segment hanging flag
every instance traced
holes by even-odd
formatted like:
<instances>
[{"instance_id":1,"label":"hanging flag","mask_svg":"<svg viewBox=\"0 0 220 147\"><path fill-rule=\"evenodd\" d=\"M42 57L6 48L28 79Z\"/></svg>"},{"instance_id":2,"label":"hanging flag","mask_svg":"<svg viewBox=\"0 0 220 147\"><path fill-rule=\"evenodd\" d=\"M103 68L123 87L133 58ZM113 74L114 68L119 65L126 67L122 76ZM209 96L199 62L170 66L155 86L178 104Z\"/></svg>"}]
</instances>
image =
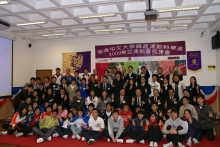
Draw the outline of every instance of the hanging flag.
<instances>
[{"instance_id":1,"label":"hanging flag","mask_svg":"<svg viewBox=\"0 0 220 147\"><path fill-rule=\"evenodd\" d=\"M197 71L201 69L202 68L201 59L201 51L187 51L187 61L188 69L192 71Z\"/></svg>"}]
</instances>

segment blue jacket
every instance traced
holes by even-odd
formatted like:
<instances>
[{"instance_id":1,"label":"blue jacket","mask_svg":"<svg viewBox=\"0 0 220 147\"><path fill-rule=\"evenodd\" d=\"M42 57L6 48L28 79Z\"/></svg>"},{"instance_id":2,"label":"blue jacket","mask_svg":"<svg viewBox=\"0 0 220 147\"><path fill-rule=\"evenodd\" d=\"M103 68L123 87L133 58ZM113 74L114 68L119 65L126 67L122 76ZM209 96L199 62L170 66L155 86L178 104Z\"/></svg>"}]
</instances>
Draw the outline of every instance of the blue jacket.
<instances>
[{"instance_id":1,"label":"blue jacket","mask_svg":"<svg viewBox=\"0 0 220 147\"><path fill-rule=\"evenodd\" d=\"M198 135L195 136L198 141L201 141L203 136L201 130L201 126L199 122L200 121L198 121L194 118L192 118L192 123L191 123L187 120L188 125L189 129L188 127L188 134L190 130L191 127L194 131L195 130L196 133L194 133Z\"/></svg>"},{"instance_id":2,"label":"blue jacket","mask_svg":"<svg viewBox=\"0 0 220 147\"><path fill-rule=\"evenodd\" d=\"M89 120L87 116L82 116L82 118L87 127L89 127L88 120ZM72 121L73 124L78 118L79 120L79 116L75 116ZM81 129L84 129L82 126Z\"/></svg>"},{"instance_id":3,"label":"blue jacket","mask_svg":"<svg viewBox=\"0 0 220 147\"><path fill-rule=\"evenodd\" d=\"M61 128L68 119L65 119L67 120L64 120L61 122L60 123ZM73 120L75 119L73 117L70 121L69 119L70 124L74 122ZM66 127L69 129L71 128L71 125Z\"/></svg>"},{"instance_id":4,"label":"blue jacket","mask_svg":"<svg viewBox=\"0 0 220 147\"><path fill-rule=\"evenodd\" d=\"M135 132L144 132L145 131L146 119L144 118L142 119L143 123L143 124L142 128L140 125L141 121L139 118L134 118L135 126L132 125L132 130Z\"/></svg>"},{"instance_id":5,"label":"blue jacket","mask_svg":"<svg viewBox=\"0 0 220 147\"><path fill-rule=\"evenodd\" d=\"M87 85L85 85L79 84L79 87L80 93L83 98L87 98L88 96L88 94L86 88Z\"/></svg>"},{"instance_id":6,"label":"blue jacket","mask_svg":"<svg viewBox=\"0 0 220 147\"><path fill-rule=\"evenodd\" d=\"M31 113L27 115L24 121L24 125L28 127L29 127L31 123L34 119L34 113ZM29 119L30 117L30 121Z\"/></svg>"}]
</instances>

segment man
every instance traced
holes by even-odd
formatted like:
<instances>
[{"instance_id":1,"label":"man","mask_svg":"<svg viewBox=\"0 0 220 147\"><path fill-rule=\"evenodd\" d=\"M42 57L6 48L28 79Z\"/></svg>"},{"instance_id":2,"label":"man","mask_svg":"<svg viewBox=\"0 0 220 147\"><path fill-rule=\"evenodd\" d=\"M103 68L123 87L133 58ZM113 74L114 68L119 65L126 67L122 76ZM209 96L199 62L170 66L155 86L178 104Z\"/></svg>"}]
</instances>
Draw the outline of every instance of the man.
<instances>
[{"instance_id":1,"label":"man","mask_svg":"<svg viewBox=\"0 0 220 147\"><path fill-rule=\"evenodd\" d=\"M43 118L45 119L41 119L39 125L39 130L37 127L33 127L32 131L34 131L32 132L41 138L39 138L37 139L37 143L40 143L46 141L46 140L51 141L51 136L54 132L56 130L56 126L60 125L59 124L57 116L58 112L55 110L53 110L51 114L51 116L47 116Z\"/></svg>"},{"instance_id":2,"label":"man","mask_svg":"<svg viewBox=\"0 0 220 147\"><path fill-rule=\"evenodd\" d=\"M183 104L180 108L179 111L180 118L183 118L184 116L184 111L187 109L191 111L192 117L196 119L197 121L198 119L198 115L196 110L194 106L190 104L189 105L189 100L187 96L185 96L181 99Z\"/></svg>"},{"instance_id":3,"label":"man","mask_svg":"<svg viewBox=\"0 0 220 147\"><path fill-rule=\"evenodd\" d=\"M42 97L39 97L38 92L37 88L36 90L35 88L32 93L31 101L33 102L37 102L40 107L42 104Z\"/></svg>"},{"instance_id":4,"label":"man","mask_svg":"<svg viewBox=\"0 0 220 147\"><path fill-rule=\"evenodd\" d=\"M157 82L157 76L158 75L154 74L152 76L152 82L149 82L149 84L151 88L151 94L148 96L153 96L153 91L154 89L158 89L159 93L160 91L160 87L161 89L160 84L161 83Z\"/></svg>"},{"instance_id":5,"label":"man","mask_svg":"<svg viewBox=\"0 0 220 147\"><path fill-rule=\"evenodd\" d=\"M112 84L112 79L110 75L109 70L105 70L104 73L105 78L106 76L107 82L107 83ZM101 84L103 82L101 79Z\"/></svg>"},{"instance_id":6,"label":"man","mask_svg":"<svg viewBox=\"0 0 220 147\"><path fill-rule=\"evenodd\" d=\"M160 111L164 109L164 103L163 98L159 96L159 92L158 89L154 89L153 92L153 96L148 99L148 103L150 107L148 108L151 108L152 103L157 103L158 107L158 108Z\"/></svg>"},{"instance_id":7,"label":"man","mask_svg":"<svg viewBox=\"0 0 220 147\"><path fill-rule=\"evenodd\" d=\"M103 115L101 115L105 125L105 130L108 130L108 119L112 116L112 112L111 107L112 106L111 103L107 103L106 106L106 110L101 114Z\"/></svg>"},{"instance_id":8,"label":"man","mask_svg":"<svg viewBox=\"0 0 220 147\"><path fill-rule=\"evenodd\" d=\"M104 137L103 136L102 132L104 129L104 122L102 118L98 117L98 109L96 108L94 108L92 112L92 115L93 117L89 119L89 127L88 127L85 125L83 126L85 130L82 130L82 134L88 142L89 145L94 144L96 141L96 139Z\"/></svg>"},{"instance_id":9,"label":"man","mask_svg":"<svg viewBox=\"0 0 220 147\"><path fill-rule=\"evenodd\" d=\"M112 88L113 88L114 96L117 97L115 96L120 96L120 90L123 89L124 85L124 81L121 77L121 72L118 71L117 73L116 71L115 78L113 81Z\"/></svg>"},{"instance_id":10,"label":"man","mask_svg":"<svg viewBox=\"0 0 220 147\"><path fill-rule=\"evenodd\" d=\"M164 106L166 110L176 108L174 109L179 110L179 98L175 97L174 94L174 89L169 89L168 91L169 97L166 97L165 100Z\"/></svg>"},{"instance_id":11,"label":"man","mask_svg":"<svg viewBox=\"0 0 220 147\"><path fill-rule=\"evenodd\" d=\"M98 75L98 71L95 69L93 69L93 75L95 76L95 80L99 83L100 83L100 79L101 80L99 76Z\"/></svg>"},{"instance_id":12,"label":"man","mask_svg":"<svg viewBox=\"0 0 220 147\"><path fill-rule=\"evenodd\" d=\"M88 94L89 88L86 82L86 80L87 79L83 78L81 79L81 83L78 88L79 88L81 95L84 99L88 97Z\"/></svg>"},{"instance_id":13,"label":"man","mask_svg":"<svg viewBox=\"0 0 220 147\"><path fill-rule=\"evenodd\" d=\"M76 71L75 70L73 79L75 79L77 87L78 86L79 86L81 78L79 75L79 73L80 72Z\"/></svg>"},{"instance_id":14,"label":"man","mask_svg":"<svg viewBox=\"0 0 220 147\"><path fill-rule=\"evenodd\" d=\"M17 112L19 112L24 108L28 106L30 103L31 105L32 100L31 99L33 98L30 97L28 97L24 100L26 101L22 101L19 106Z\"/></svg>"},{"instance_id":15,"label":"man","mask_svg":"<svg viewBox=\"0 0 220 147\"><path fill-rule=\"evenodd\" d=\"M67 83L65 84L70 85L71 83L71 81L73 77L70 72L72 71L70 70L72 69L68 68L66 70L66 74L62 77L65 77L67 81Z\"/></svg>"},{"instance_id":16,"label":"man","mask_svg":"<svg viewBox=\"0 0 220 147\"><path fill-rule=\"evenodd\" d=\"M27 89L25 89L21 91L15 96L14 101L14 112L17 112L18 108L20 103L26 99L28 97L32 97L33 85L28 85Z\"/></svg>"},{"instance_id":17,"label":"man","mask_svg":"<svg viewBox=\"0 0 220 147\"><path fill-rule=\"evenodd\" d=\"M90 77L88 73L88 68L84 68L84 75L83 73L82 78L85 78L86 80L87 85L88 83L89 77Z\"/></svg>"},{"instance_id":18,"label":"man","mask_svg":"<svg viewBox=\"0 0 220 147\"><path fill-rule=\"evenodd\" d=\"M128 72L125 77L125 80L127 84L131 78L132 80L133 78L133 80L135 84L137 80L137 76L134 72L133 74L133 67L131 66L128 67Z\"/></svg>"},{"instance_id":19,"label":"man","mask_svg":"<svg viewBox=\"0 0 220 147\"><path fill-rule=\"evenodd\" d=\"M56 74L52 75L52 77L55 77L57 79L56 82L59 86L61 84L61 80L63 75L60 73L61 69L60 68L56 68Z\"/></svg>"},{"instance_id":20,"label":"man","mask_svg":"<svg viewBox=\"0 0 220 147\"><path fill-rule=\"evenodd\" d=\"M123 118L119 115L119 111L118 110L114 110L112 113L112 115L108 120L108 129L103 131L104 136L107 137L107 142L111 142L116 143L116 142L121 143L123 143L123 138L126 137L125 133L122 131L124 131L123 127L124 129L124 122Z\"/></svg>"},{"instance_id":21,"label":"man","mask_svg":"<svg viewBox=\"0 0 220 147\"><path fill-rule=\"evenodd\" d=\"M189 103L194 106L197 104L196 97L195 95L194 97L190 95L190 91L188 89L184 89L183 91L183 95L187 97L188 97Z\"/></svg>"},{"instance_id":22,"label":"man","mask_svg":"<svg viewBox=\"0 0 220 147\"><path fill-rule=\"evenodd\" d=\"M137 89L135 93L137 95L133 98L132 99L131 106L132 104L131 108L132 106L132 110L133 112L138 104L141 108L141 109L145 109L147 102L147 100L145 96L144 98L141 94L141 90L139 89Z\"/></svg>"},{"instance_id":23,"label":"man","mask_svg":"<svg viewBox=\"0 0 220 147\"><path fill-rule=\"evenodd\" d=\"M157 82L159 82L161 87L163 86L163 78L164 80L163 70L160 66L157 71Z\"/></svg>"},{"instance_id":24,"label":"man","mask_svg":"<svg viewBox=\"0 0 220 147\"><path fill-rule=\"evenodd\" d=\"M66 94L67 92L68 94L68 90L67 79L64 77L62 77L61 80L60 89L64 89Z\"/></svg>"},{"instance_id":25,"label":"man","mask_svg":"<svg viewBox=\"0 0 220 147\"><path fill-rule=\"evenodd\" d=\"M175 93L175 97L178 97L179 98L179 102L183 96L183 90L186 88L184 83L181 81L180 80L179 75L175 75L173 76L174 82L173 84L172 82L172 88L174 89Z\"/></svg>"},{"instance_id":26,"label":"man","mask_svg":"<svg viewBox=\"0 0 220 147\"><path fill-rule=\"evenodd\" d=\"M93 73L90 77L90 82L88 84L89 89L87 90L91 91L89 90L94 90L94 91L97 97L98 96L99 98L99 90L98 83L95 78L95 76Z\"/></svg>"},{"instance_id":27,"label":"man","mask_svg":"<svg viewBox=\"0 0 220 147\"><path fill-rule=\"evenodd\" d=\"M108 96L111 96L111 84L107 82L107 78L108 77L104 76L102 77L102 81L99 86L99 90L100 90L99 94L101 97L101 93L104 91L102 90L106 90L108 94Z\"/></svg>"},{"instance_id":28,"label":"man","mask_svg":"<svg viewBox=\"0 0 220 147\"><path fill-rule=\"evenodd\" d=\"M175 67L171 66L169 68L169 73L170 74L166 75L166 77L168 80L170 85L173 84L174 80L173 78L174 74L174 68ZM183 76L179 74L177 75L180 77L180 81L184 80L183 79Z\"/></svg>"},{"instance_id":29,"label":"man","mask_svg":"<svg viewBox=\"0 0 220 147\"><path fill-rule=\"evenodd\" d=\"M141 80L140 78L141 82L142 83L138 84L137 89L140 89L143 97L144 97L148 98L151 93L151 89L149 84L145 82L147 81L146 80L144 76L142 78L141 76Z\"/></svg>"},{"instance_id":30,"label":"man","mask_svg":"<svg viewBox=\"0 0 220 147\"><path fill-rule=\"evenodd\" d=\"M37 77L36 80L34 87L34 89L39 89L40 84L41 82L41 78Z\"/></svg>"},{"instance_id":31,"label":"man","mask_svg":"<svg viewBox=\"0 0 220 147\"><path fill-rule=\"evenodd\" d=\"M115 67L113 67L110 75L111 79L114 80L115 79L116 71L117 73L117 68Z\"/></svg>"},{"instance_id":32,"label":"man","mask_svg":"<svg viewBox=\"0 0 220 147\"><path fill-rule=\"evenodd\" d=\"M128 98L125 94L125 90L123 89L121 89L120 92L120 96L118 96L114 97L115 108L119 111L123 108L125 103L129 104L130 103Z\"/></svg>"},{"instance_id":33,"label":"man","mask_svg":"<svg viewBox=\"0 0 220 147\"><path fill-rule=\"evenodd\" d=\"M56 77L54 77L52 78L52 82L49 86L52 90L53 95L55 98L58 94L60 88L58 84L56 83L57 81Z\"/></svg>"},{"instance_id":34,"label":"man","mask_svg":"<svg viewBox=\"0 0 220 147\"><path fill-rule=\"evenodd\" d=\"M124 120L124 129L127 127L132 119L132 115L133 115L130 109L128 104L124 104L124 106L122 110L121 110L119 114L120 114L120 115Z\"/></svg>"},{"instance_id":35,"label":"man","mask_svg":"<svg viewBox=\"0 0 220 147\"><path fill-rule=\"evenodd\" d=\"M44 90L47 90L49 88L50 82L49 83L50 79L47 75L44 79Z\"/></svg>"},{"instance_id":36,"label":"man","mask_svg":"<svg viewBox=\"0 0 220 147\"><path fill-rule=\"evenodd\" d=\"M167 135L166 136L166 137L169 142L169 143L162 145L165 147L171 147L175 145L178 145L178 147L185 147L181 142L183 141L184 137L188 130L184 121L179 118L179 111L175 109L172 109L171 111L171 115L170 119L167 120L164 125L162 132Z\"/></svg>"},{"instance_id":37,"label":"man","mask_svg":"<svg viewBox=\"0 0 220 147\"><path fill-rule=\"evenodd\" d=\"M196 110L198 115L198 119L201 125L201 129L203 136L207 135L208 140L213 141L215 137L213 127L214 129L214 120L216 119L216 115L211 106L204 102L205 98L204 95L198 95L197 98L197 103L198 103L195 107Z\"/></svg>"},{"instance_id":38,"label":"man","mask_svg":"<svg viewBox=\"0 0 220 147\"><path fill-rule=\"evenodd\" d=\"M30 80L30 82L25 84L23 87L23 89L27 89L28 87L28 85L33 85L33 89L37 89L36 84L36 78L35 77L31 77Z\"/></svg>"},{"instance_id":39,"label":"man","mask_svg":"<svg viewBox=\"0 0 220 147\"><path fill-rule=\"evenodd\" d=\"M54 101L57 103L58 103L62 104L66 109L68 106L68 98L66 94L65 95L65 90L64 89L60 89L60 94L56 96Z\"/></svg>"},{"instance_id":40,"label":"man","mask_svg":"<svg viewBox=\"0 0 220 147\"><path fill-rule=\"evenodd\" d=\"M140 84L141 82L141 77L145 77L146 81L146 84L148 84L148 80L150 77L150 73L149 75L148 69L147 71L145 66L142 66L141 68L141 72L139 76L138 74L137 83Z\"/></svg>"}]
</instances>

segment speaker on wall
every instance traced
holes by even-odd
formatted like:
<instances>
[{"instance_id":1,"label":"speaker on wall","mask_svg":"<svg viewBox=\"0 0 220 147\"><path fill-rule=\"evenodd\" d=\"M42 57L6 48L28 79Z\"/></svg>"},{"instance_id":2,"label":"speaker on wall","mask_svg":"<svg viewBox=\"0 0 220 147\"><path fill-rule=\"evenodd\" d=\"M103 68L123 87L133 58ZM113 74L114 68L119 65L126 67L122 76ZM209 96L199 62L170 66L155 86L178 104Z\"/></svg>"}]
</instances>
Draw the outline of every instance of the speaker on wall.
<instances>
[{"instance_id":1,"label":"speaker on wall","mask_svg":"<svg viewBox=\"0 0 220 147\"><path fill-rule=\"evenodd\" d=\"M32 44L29 44L29 48L31 48Z\"/></svg>"}]
</instances>

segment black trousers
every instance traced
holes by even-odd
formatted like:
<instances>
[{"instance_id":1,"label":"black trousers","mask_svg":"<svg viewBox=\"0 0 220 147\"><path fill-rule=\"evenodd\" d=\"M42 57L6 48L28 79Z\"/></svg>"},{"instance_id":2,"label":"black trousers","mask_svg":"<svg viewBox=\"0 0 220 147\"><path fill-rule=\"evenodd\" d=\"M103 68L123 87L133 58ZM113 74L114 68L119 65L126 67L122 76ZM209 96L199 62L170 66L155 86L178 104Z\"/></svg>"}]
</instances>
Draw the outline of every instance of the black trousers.
<instances>
[{"instance_id":1,"label":"black trousers","mask_svg":"<svg viewBox=\"0 0 220 147\"><path fill-rule=\"evenodd\" d=\"M211 141L213 141L215 137L213 128L209 128L211 129L201 129L202 134L203 136L207 135L207 139Z\"/></svg>"},{"instance_id":2,"label":"black trousers","mask_svg":"<svg viewBox=\"0 0 220 147\"><path fill-rule=\"evenodd\" d=\"M132 138L133 139L135 139L138 144L141 140L145 140L147 137L147 132L143 131L145 132L135 132L132 130L127 130L127 132L128 136Z\"/></svg>"},{"instance_id":3,"label":"black trousers","mask_svg":"<svg viewBox=\"0 0 220 147\"><path fill-rule=\"evenodd\" d=\"M32 128L30 128L21 123L19 123L18 122L17 127L20 128L24 136L28 136L27 135L32 132Z\"/></svg>"},{"instance_id":4,"label":"black trousers","mask_svg":"<svg viewBox=\"0 0 220 147\"><path fill-rule=\"evenodd\" d=\"M173 143L174 145L178 145L178 142L182 142L184 138L184 135L174 134L167 134L166 137L168 141ZM182 126L178 126L176 130L177 131L181 130L184 128ZM169 131L172 127L170 124L168 127L167 125L167 130Z\"/></svg>"},{"instance_id":5,"label":"black trousers","mask_svg":"<svg viewBox=\"0 0 220 147\"><path fill-rule=\"evenodd\" d=\"M65 135L69 135L71 132L71 130L66 128L64 128L60 126L56 126L56 132L60 135L58 136L63 137Z\"/></svg>"},{"instance_id":6,"label":"black trousers","mask_svg":"<svg viewBox=\"0 0 220 147\"><path fill-rule=\"evenodd\" d=\"M162 134L159 126L158 125L154 126L150 125L148 128L148 139L149 141L158 142L161 140L162 140Z\"/></svg>"},{"instance_id":7,"label":"black trousers","mask_svg":"<svg viewBox=\"0 0 220 147\"><path fill-rule=\"evenodd\" d=\"M87 130L83 130L81 131L82 135L82 137L83 135L88 142L90 139L94 139L103 138L103 136L102 132L96 131Z\"/></svg>"},{"instance_id":8,"label":"black trousers","mask_svg":"<svg viewBox=\"0 0 220 147\"><path fill-rule=\"evenodd\" d=\"M112 139L109 134L108 130L103 130L103 135L107 138L109 138L112 142ZM119 137L118 139L122 139L126 137L126 135L123 131L122 133ZM113 132L114 136L114 138L117 134L117 132Z\"/></svg>"},{"instance_id":9,"label":"black trousers","mask_svg":"<svg viewBox=\"0 0 220 147\"><path fill-rule=\"evenodd\" d=\"M15 129L12 129L12 125L5 123L3 124L2 125L2 129L3 127L6 131L7 129L8 134L11 134L15 132L16 130L16 126Z\"/></svg>"},{"instance_id":10,"label":"black trousers","mask_svg":"<svg viewBox=\"0 0 220 147\"><path fill-rule=\"evenodd\" d=\"M14 103L14 113L16 113L19 107L20 102L18 101L14 101L13 105Z\"/></svg>"}]
</instances>

